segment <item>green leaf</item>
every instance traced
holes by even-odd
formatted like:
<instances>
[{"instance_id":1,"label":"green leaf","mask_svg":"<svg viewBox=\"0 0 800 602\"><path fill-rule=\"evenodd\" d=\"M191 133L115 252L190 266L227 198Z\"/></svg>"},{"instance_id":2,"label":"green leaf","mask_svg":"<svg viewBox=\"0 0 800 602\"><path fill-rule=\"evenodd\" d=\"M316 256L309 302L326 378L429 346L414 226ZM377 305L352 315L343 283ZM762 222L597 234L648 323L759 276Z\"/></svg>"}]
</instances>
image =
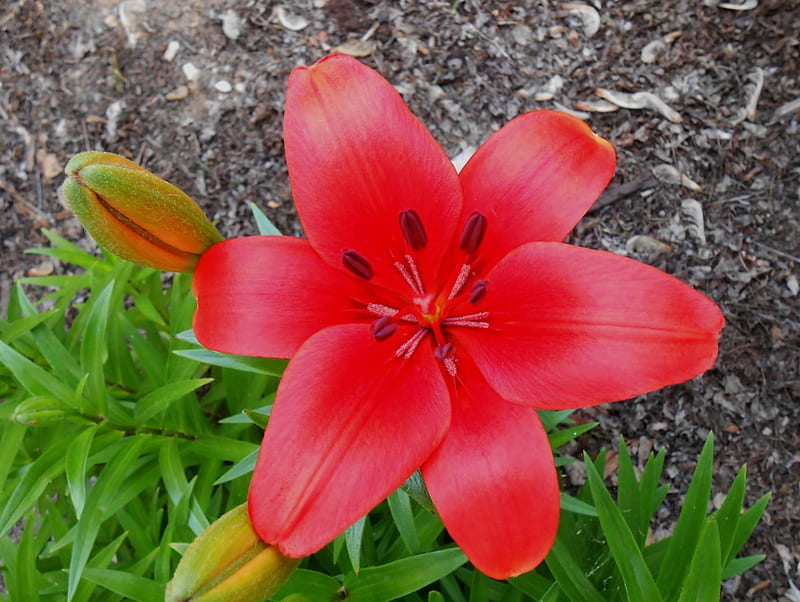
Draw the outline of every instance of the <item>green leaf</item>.
<instances>
[{"instance_id":1,"label":"green leaf","mask_svg":"<svg viewBox=\"0 0 800 602\"><path fill-rule=\"evenodd\" d=\"M725 500L717 512L713 515L717 520L719 535L722 567L725 567L735 555L732 547L743 505L746 485L746 465L742 465L729 490Z\"/></svg>"},{"instance_id":2,"label":"green leaf","mask_svg":"<svg viewBox=\"0 0 800 602\"><path fill-rule=\"evenodd\" d=\"M283 235L274 225L259 207L254 202L249 202L250 208L254 216L258 230L260 235Z\"/></svg>"},{"instance_id":3,"label":"green leaf","mask_svg":"<svg viewBox=\"0 0 800 602\"><path fill-rule=\"evenodd\" d=\"M172 351L175 355L193 360L200 363L243 371L275 376L281 376L288 362L282 359L260 358L227 354L223 354L206 349L184 349Z\"/></svg>"},{"instance_id":4,"label":"green leaf","mask_svg":"<svg viewBox=\"0 0 800 602\"><path fill-rule=\"evenodd\" d=\"M8 475L11 469L14 465L14 460L20 447L27 429L27 426L8 421L2 426L2 436L0 439L0 492L6 493L5 483ZM1 500L5 495L0 495Z\"/></svg>"},{"instance_id":5,"label":"green leaf","mask_svg":"<svg viewBox=\"0 0 800 602\"><path fill-rule=\"evenodd\" d=\"M660 602L662 598L634 536L620 510L614 502L594 464L588 456L584 453L588 481L601 526L610 550L623 578L623 583L630 599L652 602Z\"/></svg>"},{"instance_id":6,"label":"green leaf","mask_svg":"<svg viewBox=\"0 0 800 602\"><path fill-rule=\"evenodd\" d=\"M203 457L226 461L237 462L259 449L259 445L254 443L239 440L217 435L200 435L193 443L191 448L193 452Z\"/></svg>"},{"instance_id":7,"label":"green leaf","mask_svg":"<svg viewBox=\"0 0 800 602\"><path fill-rule=\"evenodd\" d=\"M405 558L380 566L365 568L358 577L351 574L345 578L345 587L348 592L348 602L387 602L411 593L445 576L466 562L467 558L459 548L449 548Z\"/></svg>"},{"instance_id":8,"label":"green leaf","mask_svg":"<svg viewBox=\"0 0 800 602\"><path fill-rule=\"evenodd\" d=\"M508 580L511 585L521 591L535 600L542 600L548 592L555 585L553 581L543 576L537 571L531 571L517 577L513 577Z\"/></svg>"},{"instance_id":9,"label":"green leaf","mask_svg":"<svg viewBox=\"0 0 800 602\"><path fill-rule=\"evenodd\" d=\"M766 558L766 554L757 554L759 555L754 555L732 559L722 571L721 578L723 580L729 579L746 571L762 561Z\"/></svg>"},{"instance_id":10,"label":"green leaf","mask_svg":"<svg viewBox=\"0 0 800 602\"><path fill-rule=\"evenodd\" d=\"M597 513L596 509L590 504L572 496L562 491L560 501L560 508L564 511L587 516L596 517Z\"/></svg>"},{"instance_id":11,"label":"green leaf","mask_svg":"<svg viewBox=\"0 0 800 602\"><path fill-rule=\"evenodd\" d=\"M17 600L35 602L39 600L39 583L41 579L41 575L36 566L37 547L35 540L36 524L32 516L29 516L24 528L18 544L16 558L16 573L14 593Z\"/></svg>"},{"instance_id":12,"label":"green leaf","mask_svg":"<svg viewBox=\"0 0 800 602\"><path fill-rule=\"evenodd\" d=\"M711 484L713 468L713 434L709 433L699 458L680 513L677 523L664 559L659 568L657 582L659 589L666 600L673 600L677 598L687 574L689 565L702 532L711 491Z\"/></svg>"},{"instance_id":13,"label":"green leaf","mask_svg":"<svg viewBox=\"0 0 800 602\"><path fill-rule=\"evenodd\" d=\"M78 522L69 566L67 600L72 600L82 575L102 522L107 517L112 506L121 499L120 490L123 483L133 474L134 462L139 456L148 438L139 436L122 440L120 448L114 457L99 474L96 482L88 496L84 507L83 518Z\"/></svg>"},{"instance_id":14,"label":"green leaf","mask_svg":"<svg viewBox=\"0 0 800 602\"><path fill-rule=\"evenodd\" d=\"M108 396L105 377L104 365L108 357L108 345L106 333L109 320L110 306L114 289L113 281L103 288L99 295L92 297L92 301L85 324L80 349L80 364L83 372L90 375L87 384L87 390L91 403L91 407L103 415L108 414Z\"/></svg>"},{"instance_id":15,"label":"green leaf","mask_svg":"<svg viewBox=\"0 0 800 602\"><path fill-rule=\"evenodd\" d=\"M702 600L719 600L721 587L721 556L719 531L715 517L711 517L706 520L686 578L680 595L679 602L694 602Z\"/></svg>"},{"instance_id":16,"label":"green leaf","mask_svg":"<svg viewBox=\"0 0 800 602\"><path fill-rule=\"evenodd\" d=\"M5 343L0 340L0 362L8 368L19 383L33 396L39 396L50 395L55 397L60 401L71 406L74 400L72 389L60 380L23 356Z\"/></svg>"},{"instance_id":17,"label":"green leaf","mask_svg":"<svg viewBox=\"0 0 800 602\"><path fill-rule=\"evenodd\" d=\"M570 600L585 602L605 602L604 598L587 577L580 565L572 556L568 547L558 537L545 560L548 567L561 588Z\"/></svg>"},{"instance_id":18,"label":"green leaf","mask_svg":"<svg viewBox=\"0 0 800 602\"><path fill-rule=\"evenodd\" d=\"M0 330L0 338L7 343L11 343L17 338L23 335L30 333L35 327L44 322L51 317L63 313L58 309L52 309L45 312L39 313L13 321Z\"/></svg>"},{"instance_id":19,"label":"green leaf","mask_svg":"<svg viewBox=\"0 0 800 602\"><path fill-rule=\"evenodd\" d=\"M80 518L85 503L87 474L87 464L88 456L97 427L90 427L85 430L72 441L66 451L65 464L65 471L69 495L77 517Z\"/></svg>"},{"instance_id":20,"label":"green leaf","mask_svg":"<svg viewBox=\"0 0 800 602\"><path fill-rule=\"evenodd\" d=\"M92 582L110 591L123 596L127 599L135 600L139 602L151 602L164 599L166 584L158 583L144 577L134 575L125 571L86 567L83 572L83 577Z\"/></svg>"},{"instance_id":21,"label":"green leaf","mask_svg":"<svg viewBox=\"0 0 800 602\"><path fill-rule=\"evenodd\" d=\"M600 424L596 422L573 426L554 431L548 434L549 443L553 449L556 449L599 425Z\"/></svg>"},{"instance_id":22,"label":"green leaf","mask_svg":"<svg viewBox=\"0 0 800 602\"><path fill-rule=\"evenodd\" d=\"M618 488L617 495L619 507L641 550L644 546L647 534L647 528L642 528L640 490L625 440L620 436L619 441Z\"/></svg>"},{"instance_id":23,"label":"green leaf","mask_svg":"<svg viewBox=\"0 0 800 602\"><path fill-rule=\"evenodd\" d=\"M257 448L237 462L214 482L214 485L219 485L253 472L259 452L259 448Z\"/></svg>"},{"instance_id":24,"label":"green leaf","mask_svg":"<svg viewBox=\"0 0 800 602\"><path fill-rule=\"evenodd\" d=\"M736 529L736 534L731 545L729 556L733 557L740 551L752 533L762 516L771 497L771 493L767 493L760 498L754 505L742 514L739 518Z\"/></svg>"},{"instance_id":25,"label":"green leaf","mask_svg":"<svg viewBox=\"0 0 800 602\"><path fill-rule=\"evenodd\" d=\"M174 402L180 399L186 395L207 384L213 382L214 378L200 378L169 383L156 389L139 400L136 404L134 415L137 425L141 425L147 422L151 418L163 412Z\"/></svg>"},{"instance_id":26,"label":"green leaf","mask_svg":"<svg viewBox=\"0 0 800 602\"><path fill-rule=\"evenodd\" d=\"M342 600L339 595L342 585L340 582L325 574L319 572L306 569L297 569L273 599L281 600L291 595L296 594L306 596L316 602L325 602L337 600Z\"/></svg>"},{"instance_id":27,"label":"green leaf","mask_svg":"<svg viewBox=\"0 0 800 602\"><path fill-rule=\"evenodd\" d=\"M409 495L402 489L398 489L387 498L390 511L401 538L411 554L417 554L422 552L417 532Z\"/></svg>"},{"instance_id":28,"label":"green leaf","mask_svg":"<svg viewBox=\"0 0 800 602\"><path fill-rule=\"evenodd\" d=\"M365 517L361 517L345 531L345 542L351 564L356 575L360 573L361 551L364 528L366 520Z\"/></svg>"}]
</instances>

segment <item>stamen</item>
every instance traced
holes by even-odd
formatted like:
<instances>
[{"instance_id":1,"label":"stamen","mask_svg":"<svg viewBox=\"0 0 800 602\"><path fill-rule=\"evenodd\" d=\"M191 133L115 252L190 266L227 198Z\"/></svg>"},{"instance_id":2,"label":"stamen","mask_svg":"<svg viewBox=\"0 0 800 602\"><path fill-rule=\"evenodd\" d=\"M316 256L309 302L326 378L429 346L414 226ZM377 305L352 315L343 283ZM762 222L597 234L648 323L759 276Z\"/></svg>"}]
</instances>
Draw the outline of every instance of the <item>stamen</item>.
<instances>
[{"instance_id":1,"label":"stamen","mask_svg":"<svg viewBox=\"0 0 800 602\"><path fill-rule=\"evenodd\" d=\"M371 326L370 329L376 340L379 342L383 341L391 337L396 331L398 326L397 322L392 321L391 317L384 316L374 321Z\"/></svg>"},{"instance_id":2,"label":"stamen","mask_svg":"<svg viewBox=\"0 0 800 602\"><path fill-rule=\"evenodd\" d=\"M462 291L472 274L472 267L468 264L463 264L447 300L451 300L457 296Z\"/></svg>"},{"instance_id":3,"label":"stamen","mask_svg":"<svg viewBox=\"0 0 800 602\"><path fill-rule=\"evenodd\" d=\"M411 357L429 330L425 328L419 328L409 339L398 348L395 354L395 357L407 359Z\"/></svg>"},{"instance_id":4,"label":"stamen","mask_svg":"<svg viewBox=\"0 0 800 602\"><path fill-rule=\"evenodd\" d=\"M470 255L476 252L482 241L486 231L487 225L487 219L479 212L475 210L467 219L463 228L459 244L460 249Z\"/></svg>"},{"instance_id":5,"label":"stamen","mask_svg":"<svg viewBox=\"0 0 800 602\"><path fill-rule=\"evenodd\" d=\"M369 303L366 308L370 312L378 316L392 317L397 314L399 310L382 304L374 303Z\"/></svg>"},{"instance_id":6,"label":"stamen","mask_svg":"<svg viewBox=\"0 0 800 602\"><path fill-rule=\"evenodd\" d=\"M418 269L414 260L411 255L406 254L405 257L406 260L412 275L418 288L420 292L424 292L424 287Z\"/></svg>"},{"instance_id":7,"label":"stamen","mask_svg":"<svg viewBox=\"0 0 800 602\"><path fill-rule=\"evenodd\" d=\"M427 243L427 235L418 214L412 208L401 212L399 215L400 226L404 237L407 243L413 250L417 251L426 247Z\"/></svg>"},{"instance_id":8,"label":"stamen","mask_svg":"<svg viewBox=\"0 0 800 602\"><path fill-rule=\"evenodd\" d=\"M411 271L401 262L397 260L394 264L408 285L416 295L420 295L424 293L415 264L412 259L411 264ZM407 260L409 257L407 254L406 256Z\"/></svg>"},{"instance_id":9,"label":"stamen","mask_svg":"<svg viewBox=\"0 0 800 602\"><path fill-rule=\"evenodd\" d=\"M488 321L485 320L489 317L489 312L480 312L476 313L446 318L442 321L442 326L453 327L461 327L485 329L490 326Z\"/></svg>"},{"instance_id":10,"label":"stamen","mask_svg":"<svg viewBox=\"0 0 800 602\"><path fill-rule=\"evenodd\" d=\"M468 302L472 304L476 304L480 301L486 296L487 293L488 281L479 279L474 282L469 293Z\"/></svg>"},{"instance_id":11,"label":"stamen","mask_svg":"<svg viewBox=\"0 0 800 602\"><path fill-rule=\"evenodd\" d=\"M347 269L357 276L367 280L373 279L373 270L371 265L365 257L353 249L344 249L342 256L342 263Z\"/></svg>"}]
</instances>

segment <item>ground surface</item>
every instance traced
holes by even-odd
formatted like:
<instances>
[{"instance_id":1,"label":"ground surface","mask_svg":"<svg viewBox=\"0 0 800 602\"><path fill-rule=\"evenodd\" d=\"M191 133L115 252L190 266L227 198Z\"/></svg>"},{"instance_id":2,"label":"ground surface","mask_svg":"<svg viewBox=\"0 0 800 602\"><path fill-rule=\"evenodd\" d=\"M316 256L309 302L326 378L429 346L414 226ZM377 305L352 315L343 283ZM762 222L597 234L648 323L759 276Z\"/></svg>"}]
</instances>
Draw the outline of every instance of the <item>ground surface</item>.
<instances>
[{"instance_id":1,"label":"ground surface","mask_svg":"<svg viewBox=\"0 0 800 602\"><path fill-rule=\"evenodd\" d=\"M90 242L56 197L63 164L79 150L102 149L126 155L191 193L228 237L255 233L247 201L258 203L287 234L299 234L282 156L281 119L286 78L294 65L311 63L336 47L358 55L389 79L452 156L465 155L506 121L527 110L548 107L582 112L593 128L616 145L620 164L609 192L576 229L571 242L635 256L689 282L719 302L728 317L717 368L693 382L628 402L585 411L582 417L603 423L583 445L593 451L623 435L643 458L651 448L668 447L668 473L675 490L668 500L676 505L707 432L713 429L717 438L716 488L727 489L739 465L748 464L749 504L769 490L775 496L746 553L767 553L767 561L725 587L727 600L800 600L790 581L800 584L800 246L800 108L800 80L799 3L762 0L755 9L735 10L699 0L596 2L584 10L546 0L431 2L375 0L305 0L278 5L254 0L191 0L179 3L145 0L5 0L0 7L0 312L4 311L11 281L25 274L44 274L65 269L22 251L45 243L43 227L89 246Z\"/></svg>"}]
</instances>

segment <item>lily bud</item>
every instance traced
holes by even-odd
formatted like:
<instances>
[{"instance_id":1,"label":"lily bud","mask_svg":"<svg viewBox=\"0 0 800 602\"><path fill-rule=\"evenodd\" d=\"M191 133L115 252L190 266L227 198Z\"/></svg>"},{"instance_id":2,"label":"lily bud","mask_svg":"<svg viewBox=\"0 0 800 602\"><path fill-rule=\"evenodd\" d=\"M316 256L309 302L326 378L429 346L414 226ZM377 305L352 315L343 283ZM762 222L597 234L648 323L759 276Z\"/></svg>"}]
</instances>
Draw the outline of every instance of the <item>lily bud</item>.
<instances>
[{"instance_id":1,"label":"lily bud","mask_svg":"<svg viewBox=\"0 0 800 602\"><path fill-rule=\"evenodd\" d=\"M246 504L242 504L225 514L213 523L193 541L184 554L166 591L165 602L261 602L279 590L302 560L283 556L276 547L268 545L258 538L250 523Z\"/></svg>"},{"instance_id":2,"label":"lily bud","mask_svg":"<svg viewBox=\"0 0 800 602\"><path fill-rule=\"evenodd\" d=\"M124 259L166 271L191 272L203 251L224 239L196 203L181 190L138 165L118 155L102 152L85 152L77 155L68 162L65 171L68 177L61 189L62 197L88 231L103 248Z\"/></svg>"},{"instance_id":3,"label":"lily bud","mask_svg":"<svg viewBox=\"0 0 800 602\"><path fill-rule=\"evenodd\" d=\"M11 415L9 419L19 424L34 425L42 425L57 422L69 417L74 417L76 414L55 398L48 396L34 396L23 401L18 404Z\"/></svg>"}]
</instances>

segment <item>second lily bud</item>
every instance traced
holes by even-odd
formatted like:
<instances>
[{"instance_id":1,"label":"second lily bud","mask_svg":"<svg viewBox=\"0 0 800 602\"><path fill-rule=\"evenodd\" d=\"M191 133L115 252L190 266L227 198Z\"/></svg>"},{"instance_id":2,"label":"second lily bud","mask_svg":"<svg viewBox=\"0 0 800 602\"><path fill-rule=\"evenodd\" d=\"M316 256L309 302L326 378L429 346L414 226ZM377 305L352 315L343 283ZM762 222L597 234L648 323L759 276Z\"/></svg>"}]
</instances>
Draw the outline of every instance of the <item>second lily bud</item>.
<instances>
[{"instance_id":1,"label":"second lily bud","mask_svg":"<svg viewBox=\"0 0 800 602\"><path fill-rule=\"evenodd\" d=\"M62 197L84 226L100 245L112 253L129 261L167 271L189 272L193 270L200 256L212 245L224 239L196 203L181 190L133 162L113 153L97 152L84 152L73 157L64 169L68 177L61 189Z\"/></svg>"}]
</instances>

